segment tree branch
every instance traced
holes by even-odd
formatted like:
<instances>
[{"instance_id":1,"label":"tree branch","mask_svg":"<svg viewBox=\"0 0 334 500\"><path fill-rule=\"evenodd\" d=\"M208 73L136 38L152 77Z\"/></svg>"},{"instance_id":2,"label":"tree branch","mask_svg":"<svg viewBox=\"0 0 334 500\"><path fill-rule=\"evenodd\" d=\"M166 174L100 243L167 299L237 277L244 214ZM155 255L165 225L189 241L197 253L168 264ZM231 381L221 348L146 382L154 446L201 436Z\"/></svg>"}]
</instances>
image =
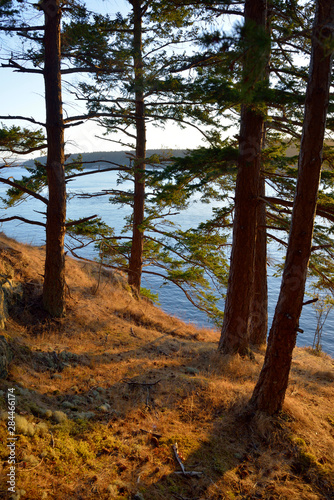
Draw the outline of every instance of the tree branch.
<instances>
[{"instance_id":1,"label":"tree branch","mask_svg":"<svg viewBox=\"0 0 334 500\"><path fill-rule=\"evenodd\" d=\"M8 64L2 64L0 65L4 68L8 68L15 69L15 71L28 73L43 74L43 70L29 68L25 68L25 67L19 64L15 61L11 59L10 59Z\"/></svg>"},{"instance_id":2,"label":"tree branch","mask_svg":"<svg viewBox=\"0 0 334 500\"><path fill-rule=\"evenodd\" d=\"M67 181L73 178L100 173L112 171L124 171L128 172L131 171L130 167L121 166L116 163L109 161L99 160L95 160L97 161L84 162L85 164L98 163L108 163L116 165L116 167L114 168L109 168L98 170L92 170L88 172L84 172L76 174L73 174L65 177L65 181Z\"/></svg>"},{"instance_id":3,"label":"tree branch","mask_svg":"<svg viewBox=\"0 0 334 500\"><path fill-rule=\"evenodd\" d=\"M48 200L42 196L35 192L15 182L5 178L0 177L0 182L1 182L19 190L41 201L47 205L48 204Z\"/></svg>"},{"instance_id":4,"label":"tree branch","mask_svg":"<svg viewBox=\"0 0 334 500\"><path fill-rule=\"evenodd\" d=\"M318 204L316 209L316 213L317 215L325 218L333 222L334 222L334 215L324 205ZM260 199L262 199L269 204L278 204L287 207L293 207L293 202L291 201L285 200L278 198L268 197L264 197Z\"/></svg>"},{"instance_id":5,"label":"tree branch","mask_svg":"<svg viewBox=\"0 0 334 500\"><path fill-rule=\"evenodd\" d=\"M0 119L20 120L28 121L34 124L39 125L44 127L46 126L45 123L39 122L32 118L21 116L16 116L9 115L5 116L0 116Z\"/></svg>"},{"instance_id":6,"label":"tree branch","mask_svg":"<svg viewBox=\"0 0 334 500\"><path fill-rule=\"evenodd\" d=\"M0 31L10 31L25 32L30 31L45 30L45 26L43 25L44 26L20 27L9 27L11 26L5 27L0 27Z\"/></svg>"},{"instance_id":7,"label":"tree branch","mask_svg":"<svg viewBox=\"0 0 334 500\"><path fill-rule=\"evenodd\" d=\"M11 216L13 217L4 218L0 219L0 222L5 222L15 220L19 220L26 223L34 225L38 225L44 227L46 227L46 224L38 221L34 221L24 218L20 216Z\"/></svg>"},{"instance_id":8,"label":"tree branch","mask_svg":"<svg viewBox=\"0 0 334 500\"><path fill-rule=\"evenodd\" d=\"M98 215L94 214L96 215L90 216L82 219L74 220L76 221L67 222L65 225L66 228L74 226L88 221L94 219L98 217Z\"/></svg>"},{"instance_id":9,"label":"tree branch","mask_svg":"<svg viewBox=\"0 0 334 500\"><path fill-rule=\"evenodd\" d=\"M43 145L34 147L24 150L26 151L17 150L13 148L8 148L8 149L11 153L23 155L29 154L33 152L47 148L47 145L45 144Z\"/></svg>"}]
</instances>

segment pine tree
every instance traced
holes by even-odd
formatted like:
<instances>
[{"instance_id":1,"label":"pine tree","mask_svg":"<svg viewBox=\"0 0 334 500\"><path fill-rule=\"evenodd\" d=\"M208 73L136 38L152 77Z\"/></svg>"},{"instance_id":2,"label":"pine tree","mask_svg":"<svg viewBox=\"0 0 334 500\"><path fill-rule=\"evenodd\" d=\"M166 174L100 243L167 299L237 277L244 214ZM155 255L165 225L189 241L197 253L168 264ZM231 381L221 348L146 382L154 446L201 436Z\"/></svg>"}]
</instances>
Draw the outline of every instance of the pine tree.
<instances>
[{"instance_id":1,"label":"pine tree","mask_svg":"<svg viewBox=\"0 0 334 500\"><path fill-rule=\"evenodd\" d=\"M295 346L300 316L302 308L308 264L311 252L313 231L322 161L322 155L330 88L333 53L334 23L334 4L329 0L318 0L312 39L312 48L309 77L307 88L301 147L299 158L298 175L288 247L280 292L270 333L264 364L250 402L253 409L273 414L281 410L287 388L293 350Z\"/></svg>"},{"instance_id":2,"label":"pine tree","mask_svg":"<svg viewBox=\"0 0 334 500\"><path fill-rule=\"evenodd\" d=\"M88 98L88 107L90 114L100 118L100 122L109 134L123 132L126 138L134 142L115 141L135 150L131 160L132 166L131 175L134 185L133 194L120 192L119 201L132 204L133 214L130 223L132 227L131 247L129 251L128 276L129 283L136 293L140 292L141 277L143 272L144 246L149 247L145 234L149 221L152 229L153 211L145 212L148 196L145 186L149 173L146 166L159 163L163 160L157 156L150 158L146 157L147 122L163 125L168 121L184 124L190 121L195 126L196 121L203 121L207 124L213 123L205 107L201 110L198 99L196 103L185 101L183 94L184 83L180 76L173 76L171 71L180 59L175 54L167 52L169 46L187 41L181 26L190 24L190 15L187 9L181 8L176 12L170 9L168 3L163 7L155 1L130 0L131 12L125 19L119 14L114 21L108 18L94 20L95 31L104 32L109 42L109 53L122 62L123 70L119 75L111 74L99 74L96 79L96 85L81 84L81 97ZM67 34L69 43L73 43L77 32L75 24L68 26Z\"/></svg>"},{"instance_id":3,"label":"pine tree","mask_svg":"<svg viewBox=\"0 0 334 500\"><path fill-rule=\"evenodd\" d=\"M17 190L33 195L47 205L46 224L46 250L45 271L43 289L43 306L53 317L62 317L65 313L65 273L64 240L66 225L66 184L65 180L64 127L78 123L76 117L63 118L62 105L62 74L68 74L79 71L75 68L61 68L61 62L63 55L61 47L61 22L63 9L75 16L80 15L81 7L74 2L66 6L59 0L46 0L34 7L43 12L44 16L44 24L40 26L33 23L29 25L21 20L16 9L13 17L8 17L8 24L0 29L9 33L15 32L32 43L32 47L18 57L29 64L21 64L11 55L7 64L1 65L22 73L35 73L44 76L46 119L45 124L37 122L32 118L12 116L0 117L4 119L22 119L45 127L46 131L47 160L45 165L48 189L48 200L36 193L43 183L38 182L32 190L21 182L5 182ZM22 131L12 128L2 128L3 146L12 151L27 152L41 148L40 142L42 137L40 132L32 132L22 141ZM90 60L80 64L80 72L92 72L101 71ZM44 33L44 37L38 36L40 31ZM67 59L71 60L73 55L69 54ZM72 220L71 225L76 224ZM30 149L25 149L30 145Z\"/></svg>"}]
</instances>

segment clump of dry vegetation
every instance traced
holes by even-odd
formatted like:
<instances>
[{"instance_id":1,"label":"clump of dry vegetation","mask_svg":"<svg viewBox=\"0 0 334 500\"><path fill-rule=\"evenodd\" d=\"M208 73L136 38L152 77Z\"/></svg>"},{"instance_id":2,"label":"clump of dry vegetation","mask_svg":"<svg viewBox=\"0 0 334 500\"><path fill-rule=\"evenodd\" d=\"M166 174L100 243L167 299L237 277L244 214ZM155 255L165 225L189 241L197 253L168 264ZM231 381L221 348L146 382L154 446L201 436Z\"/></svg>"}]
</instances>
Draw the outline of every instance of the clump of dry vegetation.
<instances>
[{"instance_id":1,"label":"clump of dry vegetation","mask_svg":"<svg viewBox=\"0 0 334 500\"><path fill-rule=\"evenodd\" d=\"M8 461L6 408L8 388L16 388L16 455L17 499L135 499L140 500L195 499L334 499L334 363L327 355L315 356L307 349L296 349L284 411L274 420L262 415L246 415L244 409L258 376L264 353L257 352L253 361L237 358L221 358L216 353L218 332L198 329L166 314L147 301L133 298L124 284L107 273L103 274L98 289L99 269L93 265L67 259L68 311L65 319L51 321L40 308L41 283L44 257L43 250L19 244L2 236L0 243L2 274L8 274L21 284L22 292L12 305L10 317L3 333L13 353L8 379L1 381L0 406L2 413L0 428L1 483L0 498L11 498L7 490ZM176 443L180 460L188 474L183 474L173 448Z\"/></svg>"}]
</instances>

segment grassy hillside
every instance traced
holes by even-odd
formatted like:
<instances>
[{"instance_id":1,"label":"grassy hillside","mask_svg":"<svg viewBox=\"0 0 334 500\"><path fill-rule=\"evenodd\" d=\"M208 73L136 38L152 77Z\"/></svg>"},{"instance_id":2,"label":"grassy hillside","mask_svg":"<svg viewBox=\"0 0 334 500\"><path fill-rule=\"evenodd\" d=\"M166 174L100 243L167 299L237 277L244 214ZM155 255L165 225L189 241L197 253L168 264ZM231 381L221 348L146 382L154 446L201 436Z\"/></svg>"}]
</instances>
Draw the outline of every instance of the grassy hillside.
<instances>
[{"instance_id":1,"label":"grassy hillside","mask_svg":"<svg viewBox=\"0 0 334 500\"><path fill-rule=\"evenodd\" d=\"M284 411L274 420L258 414L249 422L243 416L243 408L250 396L263 361L263 351L255 353L255 361L217 357L218 332L198 329L166 314L145 300L137 301L130 295L122 276L103 272L99 281L99 269L90 264L67 259L68 313L65 319L52 321L40 310L41 278L43 271L44 249L30 247L0 236L0 275L12 277L21 284L23 293L12 306L11 316L3 333L14 355L7 380L1 380L0 405L2 417L0 425L0 498L11 498L7 491L8 458L7 399L8 389L15 388L16 402L16 499L42 500L115 499L160 500L257 499L334 499L334 362L327 356L316 356L308 349L296 349ZM176 442L179 460L186 469L184 475L175 453Z\"/></svg>"}]
</instances>

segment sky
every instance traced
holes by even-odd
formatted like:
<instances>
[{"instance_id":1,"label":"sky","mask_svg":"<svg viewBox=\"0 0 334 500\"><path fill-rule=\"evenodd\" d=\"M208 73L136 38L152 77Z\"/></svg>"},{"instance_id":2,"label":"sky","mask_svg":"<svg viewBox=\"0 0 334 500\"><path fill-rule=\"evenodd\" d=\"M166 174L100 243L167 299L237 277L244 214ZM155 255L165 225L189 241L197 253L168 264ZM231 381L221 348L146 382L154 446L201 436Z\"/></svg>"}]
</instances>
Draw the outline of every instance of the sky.
<instances>
[{"instance_id":1,"label":"sky","mask_svg":"<svg viewBox=\"0 0 334 500\"><path fill-rule=\"evenodd\" d=\"M37 121L45 122L44 88L42 75L16 72L8 68L0 68L1 74L0 83L1 107L0 116L21 116L32 117ZM182 129L176 125L169 125L164 129L158 128L148 125L147 136L147 149L192 149L204 145L203 135L197 130L191 127ZM90 121L83 125L67 129L65 137L66 145L66 153L74 153L100 151L111 151L123 149L119 144L95 137L103 135L103 129ZM89 8L113 15L117 12L126 13L128 3L124 0L88 0L86 3ZM85 110L66 93L64 82L63 87L64 116L81 114ZM3 55L15 46L13 37L0 36L0 46L1 62L4 62ZM8 126L13 124L33 128L39 128L33 126L26 121L18 121L0 120L4 124ZM74 77L79 81L79 76ZM116 135L111 138L117 139Z\"/></svg>"}]
</instances>

